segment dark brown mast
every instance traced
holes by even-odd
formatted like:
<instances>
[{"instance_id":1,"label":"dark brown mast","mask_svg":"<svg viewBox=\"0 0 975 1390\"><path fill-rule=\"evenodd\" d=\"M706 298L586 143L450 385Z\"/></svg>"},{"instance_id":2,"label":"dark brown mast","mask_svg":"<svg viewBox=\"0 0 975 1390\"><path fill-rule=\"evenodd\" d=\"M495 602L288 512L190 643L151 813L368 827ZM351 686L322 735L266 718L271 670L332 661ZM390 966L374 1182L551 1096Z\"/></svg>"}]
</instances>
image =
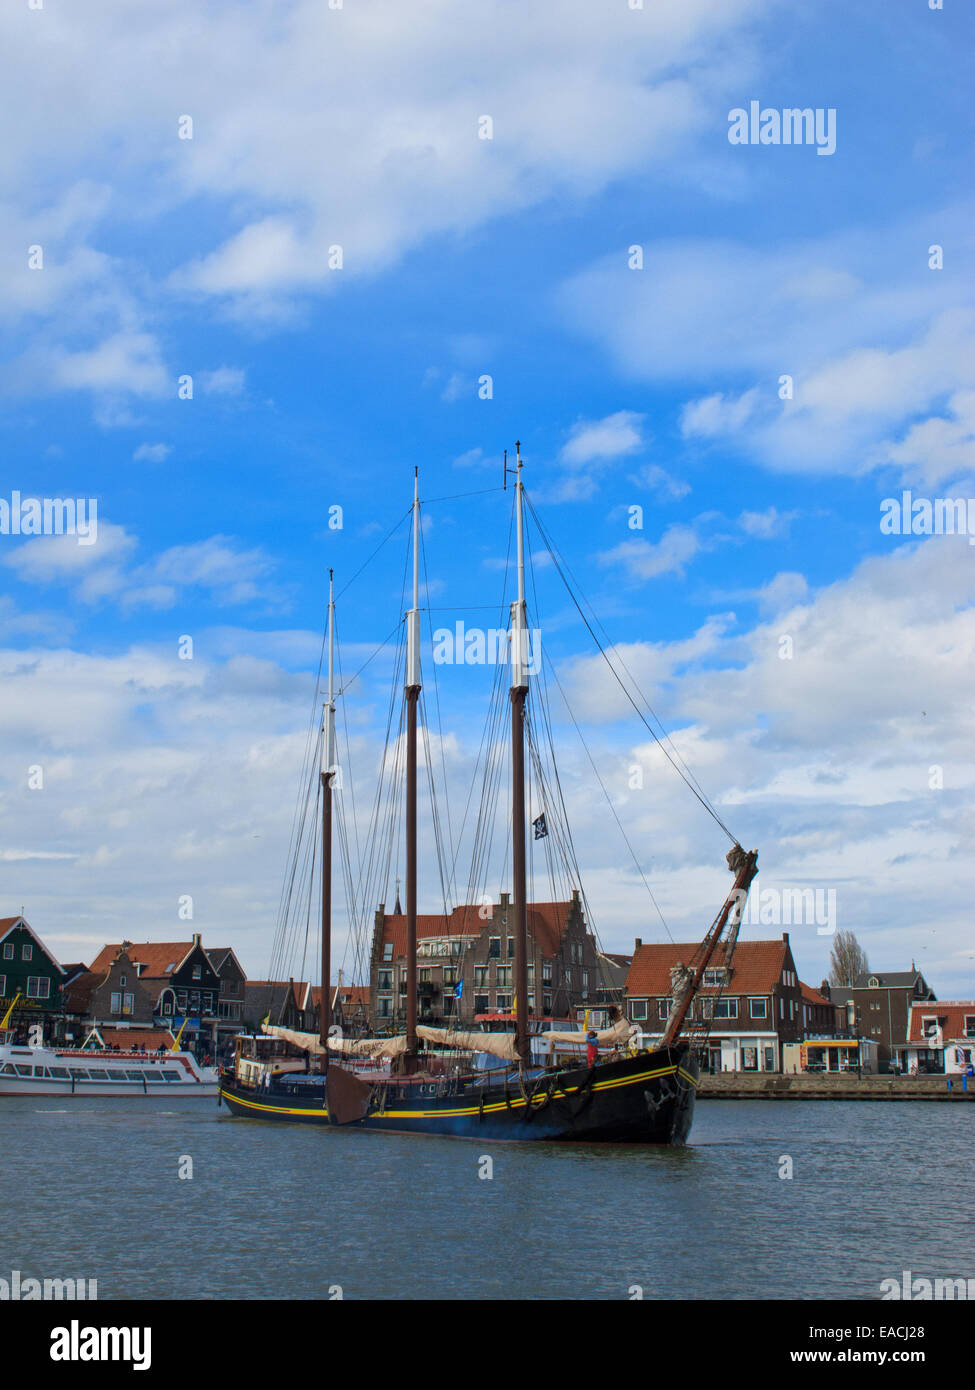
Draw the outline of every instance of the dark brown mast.
<instances>
[{"instance_id":1,"label":"dark brown mast","mask_svg":"<svg viewBox=\"0 0 975 1390\"><path fill-rule=\"evenodd\" d=\"M413 513L413 605L407 616L407 662L405 691L407 724L406 815L407 1006L405 1070L415 1070L418 1047L417 1042L417 717L419 693L421 688L419 637L418 573L419 511L418 488L418 469L415 473Z\"/></svg>"},{"instance_id":2,"label":"dark brown mast","mask_svg":"<svg viewBox=\"0 0 975 1390\"><path fill-rule=\"evenodd\" d=\"M323 1048L322 1061L324 1070L327 1054L325 1050L331 1022L331 992L330 981L332 882L332 784L335 748L334 661L334 618L333 573L330 569L329 582L328 638L329 643L328 686L328 699L323 708L321 781L323 807L322 826L321 968L320 1040Z\"/></svg>"},{"instance_id":3,"label":"dark brown mast","mask_svg":"<svg viewBox=\"0 0 975 1390\"><path fill-rule=\"evenodd\" d=\"M718 916L704 939L698 963L679 997L675 999L661 1043L663 1047L672 1045L677 1039L694 998L701 986L705 970L714 956L726 926L731 923L725 953L725 965L729 967L749 888L757 872L758 850L746 852L737 843L727 856L729 867L736 875L734 884Z\"/></svg>"},{"instance_id":4,"label":"dark brown mast","mask_svg":"<svg viewBox=\"0 0 975 1390\"><path fill-rule=\"evenodd\" d=\"M524 754L525 732L525 710L528 691L527 676L527 634L524 573L524 552L520 442L516 442L516 478L515 489L518 577L518 597L511 607L511 654L512 680L510 690L511 711L512 787L512 848L515 961L516 1024L515 1045L520 1064L527 1066L530 1062L529 1011L527 960L528 956Z\"/></svg>"}]
</instances>

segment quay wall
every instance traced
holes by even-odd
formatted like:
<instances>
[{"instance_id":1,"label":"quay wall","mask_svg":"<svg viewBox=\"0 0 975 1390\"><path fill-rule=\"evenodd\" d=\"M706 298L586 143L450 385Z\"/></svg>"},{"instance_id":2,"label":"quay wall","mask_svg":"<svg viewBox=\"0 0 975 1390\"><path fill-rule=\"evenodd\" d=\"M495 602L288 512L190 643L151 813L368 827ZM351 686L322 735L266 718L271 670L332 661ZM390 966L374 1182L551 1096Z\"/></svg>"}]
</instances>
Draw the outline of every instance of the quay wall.
<instances>
[{"instance_id":1,"label":"quay wall","mask_svg":"<svg viewBox=\"0 0 975 1390\"><path fill-rule=\"evenodd\" d=\"M950 1092L945 1076L917 1076L865 1075L861 1078L844 1074L826 1074L724 1073L712 1075L701 1074L698 1092L698 1099L766 1099L815 1100L908 1100L975 1101L975 1080L970 1078L967 1092L963 1091L961 1076L953 1076Z\"/></svg>"}]
</instances>

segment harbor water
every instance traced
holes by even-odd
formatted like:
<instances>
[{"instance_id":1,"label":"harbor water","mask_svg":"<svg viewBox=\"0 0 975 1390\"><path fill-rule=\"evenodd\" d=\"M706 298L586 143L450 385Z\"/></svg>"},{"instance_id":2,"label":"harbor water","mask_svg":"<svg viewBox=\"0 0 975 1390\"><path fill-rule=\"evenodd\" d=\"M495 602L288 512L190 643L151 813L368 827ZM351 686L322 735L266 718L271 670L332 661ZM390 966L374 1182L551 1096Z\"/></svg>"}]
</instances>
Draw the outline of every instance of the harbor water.
<instances>
[{"instance_id":1,"label":"harbor water","mask_svg":"<svg viewBox=\"0 0 975 1390\"><path fill-rule=\"evenodd\" d=\"M0 1277L97 1279L98 1298L595 1299L879 1299L882 1279L915 1276L975 1278L975 1175L970 1161L975 1109L923 1103L727 1101L699 1103L689 1146L682 1148L494 1144L259 1124L232 1118L214 1102L191 1098L163 1107L140 1099L59 1101L22 1097L3 1100L0 1121L4 1172L2 1218L9 1268Z\"/></svg>"}]
</instances>

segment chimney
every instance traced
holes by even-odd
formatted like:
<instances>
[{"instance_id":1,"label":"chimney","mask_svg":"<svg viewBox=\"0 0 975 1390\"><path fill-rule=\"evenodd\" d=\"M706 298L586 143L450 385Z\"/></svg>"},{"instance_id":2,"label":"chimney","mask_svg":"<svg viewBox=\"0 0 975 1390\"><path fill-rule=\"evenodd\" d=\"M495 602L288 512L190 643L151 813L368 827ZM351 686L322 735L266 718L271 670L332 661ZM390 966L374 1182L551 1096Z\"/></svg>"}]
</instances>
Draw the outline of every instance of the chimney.
<instances>
[{"instance_id":1,"label":"chimney","mask_svg":"<svg viewBox=\"0 0 975 1390\"><path fill-rule=\"evenodd\" d=\"M200 946L201 942L201 937L200 933L193 933L193 946Z\"/></svg>"},{"instance_id":2,"label":"chimney","mask_svg":"<svg viewBox=\"0 0 975 1390\"><path fill-rule=\"evenodd\" d=\"M639 950L643 946L642 938L635 938L634 951Z\"/></svg>"},{"instance_id":3,"label":"chimney","mask_svg":"<svg viewBox=\"0 0 975 1390\"><path fill-rule=\"evenodd\" d=\"M782 939L784 944L789 945L789 932L782 932Z\"/></svg>"}]
</instances>

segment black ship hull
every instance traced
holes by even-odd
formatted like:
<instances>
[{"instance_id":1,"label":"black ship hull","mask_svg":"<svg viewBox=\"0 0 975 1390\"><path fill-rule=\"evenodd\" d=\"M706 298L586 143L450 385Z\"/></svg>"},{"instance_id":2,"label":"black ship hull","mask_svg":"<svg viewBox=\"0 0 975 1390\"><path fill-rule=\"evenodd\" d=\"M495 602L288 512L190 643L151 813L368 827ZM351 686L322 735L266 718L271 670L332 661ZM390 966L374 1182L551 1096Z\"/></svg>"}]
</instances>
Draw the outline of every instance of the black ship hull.
<instances>
[{"instance_id":1,"label":"black ship hull","mask_svg":"<svg viewBox=\"0 0 975 1390\"><path fill-rule=\"evenodd\" d=\"M453 1078L397 1077L364 1086L362 1112L354 1119L330 1114L323 1078L283 1076L267 1088L247 1086L228 1074L222 1080L220 1096L233 1115L273 1122L327 1125L401 1133L502 1141L559 1141L655 1144L680 1144L686 1139L692 1120L699 1069L685 1042L674 1046L588 1067L541 1073L521 1082L514 1074L502 1083L483 1074Z\"/></svg>"}]
</instances>

